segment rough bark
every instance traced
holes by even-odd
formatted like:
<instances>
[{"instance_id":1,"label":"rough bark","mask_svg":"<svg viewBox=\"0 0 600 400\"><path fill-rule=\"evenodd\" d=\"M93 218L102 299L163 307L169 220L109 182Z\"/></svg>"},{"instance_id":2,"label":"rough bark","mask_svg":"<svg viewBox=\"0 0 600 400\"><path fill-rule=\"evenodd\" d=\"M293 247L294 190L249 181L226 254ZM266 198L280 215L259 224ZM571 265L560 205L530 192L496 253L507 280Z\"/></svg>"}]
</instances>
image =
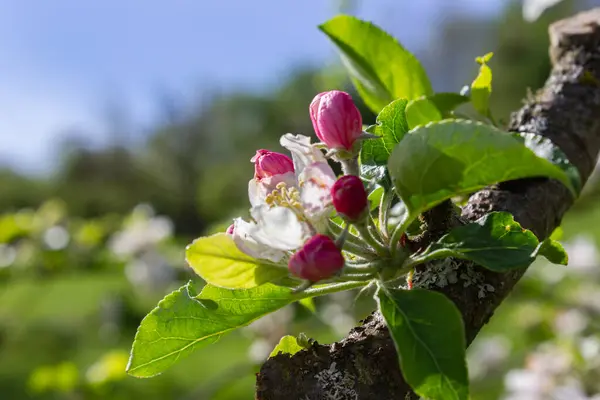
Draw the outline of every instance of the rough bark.
<instances>
[{"instance_id":1,"label":"rough bark","mask_svg":"<svg viewBox=\"0 0 600 400\"><path fill-rule=\"evenodd\" d=\"M571 162L579 169L584 183L593 170L600 148L600 7L555 23L548 28L551 40L550 55L554 66L545 86L535 95L525 101L525 105L512 115L509 129L513 131L538 133L550 139L564 151ZM294 399L417 399L403 379L392 342L380 315L374 313L339 342L329 345L316 345L293 356L279 355L268 360L257 375L256 398L261 400ZM462 218L474 220L492 211L508 211L525 227L532 230L539 238L545 238L559 225L564 214L573 205L573 200L566 188L556 181L545 179L529 179L509 182L475 193L462 210ZM469 344L526 271L522 270L503 274L493 273L478 267L474 267L494 290L481 299L477 285L465 287L462 281L438 289L454 301L463 314Z\"/></svg>"}]
</instances>

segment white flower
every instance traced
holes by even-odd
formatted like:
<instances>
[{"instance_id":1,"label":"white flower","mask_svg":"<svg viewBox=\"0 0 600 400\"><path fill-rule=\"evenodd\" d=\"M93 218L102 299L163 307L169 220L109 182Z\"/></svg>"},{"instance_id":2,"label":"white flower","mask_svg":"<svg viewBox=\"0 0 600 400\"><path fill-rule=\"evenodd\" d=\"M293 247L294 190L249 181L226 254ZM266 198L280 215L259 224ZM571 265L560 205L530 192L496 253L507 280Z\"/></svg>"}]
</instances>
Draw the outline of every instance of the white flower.
<instances>
[{"instance_id":1,"label":"white flower","mask_svg":"<svg viewBox=\"0 0 600 400\"><path fill-rule=\"evenodd\" d=\"M299 220L295 212L285 207L275 207L271 208L265 204L251 208L251 212L255 222L247 222L240 218L235 218L234 225L233 239L239 249L246 254L256 258L269 260L273 262L278 262L285 256L286 252L299 248L309 236L306 225Z\"/></svg>"},{"instance_id":2,"label":"white flower","mask_svg":"<svg viewBox=\"0 0 600 400\"><path fill-rule=\"evenodd\" d=\"M325 232L326 225L327 220L332 210L332 206L330 190L336 180L336 176L321 151L311 145L310 138L302 135L285 134L280 140L281 145L289 150L292 154L297 180L297 186L300 191L300 202L306 217L313 225L318 232Z\"/></svg>"},{"instance_id":3,"label":"white flower","mask_svg":"<svg viewBox=\"0 0 600 400\"><path fill-rule=\"evenodd\" d=\"M285 134L279 142L291 152L294 165L294 174L286 173L272 176L267 179L251 179L248 186L248 193L251 206L251 214L254 221L248 222L238 217L234 222L233 240L241 251L255 258L279 262L291 251L299 249L306 240L317 232L326 232L327 222L332 210L330 190L336 179L335 175L321 151L311 145L310 138L302 135Z\"/></svg>"}]
</instances>

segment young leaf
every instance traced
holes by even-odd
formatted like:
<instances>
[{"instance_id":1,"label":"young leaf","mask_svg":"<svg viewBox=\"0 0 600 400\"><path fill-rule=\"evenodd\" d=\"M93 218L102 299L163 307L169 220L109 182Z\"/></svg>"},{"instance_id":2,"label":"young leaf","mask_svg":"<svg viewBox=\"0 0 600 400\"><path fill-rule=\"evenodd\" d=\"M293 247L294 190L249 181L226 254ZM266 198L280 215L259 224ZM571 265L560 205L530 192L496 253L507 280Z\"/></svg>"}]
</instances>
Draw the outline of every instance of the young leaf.
<instances>
[{"instance_id":1,"label":"young leaf","mask_svg":"<svg viewBox=\"0 0 600 400\"><path fill-rule=\"evenodd\" d=\"M491 69L487 64L492 57L493 53L489 53L481 57L477 57L476 61L480 64L480 69L478 75L471 85L471 101L475 110L476 110L483 115L488 116L490 115L489 106L489 100L492 89L492 73Z\"/></svg>"},{"instance_id":2,"label":"young leaf","mask_svg":"<svg viewBox=\"0 0 600 400\"><path fill-rule=\"evenodd\" d=\"M408 122L409 129L412 129L419 125L424 125L430 122L438 121L442 119L442 115L433 102L427 98L422 98L410 101L406 107L406 118Z\"/></svg>"},{"instance_id":3,"label":"young leaf","mask_svg":"<svg viewBox=\"0 0 600 400\"><path fill-rule=\"evenodd\" d=\"M252 288L268 282L272 282L289 274L285 267L277 266L253 258L241 252L237 247L230 236L220 233L207 237L203 237L196 240L186 248L186 260L193 270L207 282L213 285L228 288Z\"/></svg>"},{"instance_id":4,"label":"young leaf","mask_svg":"<svg viewBox=\"0 0 600 400\"><path fill-rule=\"evenodd\" d=\"M205 345L216 342L222 335L240 327L245 326L262 316L283 307L295 300L292 296L291 290L269 284L245 290L232 290L206 285L198 296L194 296L190 283L168 295L142 321L135 337L127 370L130 375L137 377L151 377L164 371L178 360Z\"/></svg>"},{"instance_id":5,"label":"young leaf","mask_svg":"<svg viewBox=\"0 0 600 400\"><path fill-rule=\"evenodd\" d=\"M402 373L406 381L419 396L437 400L468 400L468 378L466 360L466 345L464 327L460 313L452 302L440 293L420 289L404 290L384 288L380 287L375 296L382 314L396 346Z\"/></svg>"},{"instance_id":6,"label":"young leaf","mask_svg":"<svg viewBox=\"0 0 600 400\"><path fill-rule=\"evenodd\" d=\"M556 179L564 184L576 195L576 191L568 175L550 160L539 157L511 135L486 124L461 120L445 120L423 127L419 127L401 141L395 148L388 162L388 170L398 194L405 204L412 218L445 200L461 194L467 194L498 182L531 177L547 177Z\"/></svg>"},{"instance_id":7,"label":"young leaf","mask_svg":"<svg viewBox=\"0 0 600 400\"><path fill-rule=\"evenodd\" d=\"M431 85L426 73L419 61L394 38L373 24L347 15L339 15L321 25L318 28L327 35L337 47L359 93L366 103L375 113L379 113L384 107L397 98L405 98L409 100L432 93Z\"/></svg>"},{"instance_id":8,"label":"young leaf","mask_svg":"<svg viewBox=\"0 0 600 400\"><path fill-rule=\"evenodd\" d=\"M361 167L361 174L368 179L371 179L385 187L389 187L389 178L386 171L386 164L396 144L400 142L404 136L408 131L408 125L406 120L405 111L408 101L403 99L399 99L386 106L377 117L376 124L367 129L368 132L381 137L381 139L369 139L364 141L360 155Z\"/></svg>"},{"instance_id":9,"label":"young leaf","mask_svg":"<svg viewBox=\"0 0 600 400\"><path fill-rule=\"evenodd\" d=\"M303 347L298 344L296 337L289 335L283 336L269 356L269 358L277 355L280 353L292 355L304 349Z\"/></svg>"},{"instance_id":10,"label":"young leaf","mask_svg":"<svg viewBox=\"0 0 600 400\"><path fill-rule=\"evenodd\" d=\"M421 254L414 261L421 262L438 258L453 257L470 260L492 271L500 272L529 266L535 259L539 242L535 235L530 231L522 228L520 224L516 222L511 214L506 212L493 212L484 216L475 222L456 227L437 241L433 243Z\"/></svg>"},{"instance_id":11,"label":"young leaf","mask_svg":"<svg viewBox=\"0 0 600 400\"><path fill-rule=\"evenodd\" d=\"M493 56L493 52L489 52L482 56L476 57L476 61L478 64L482 64L487 63L490 61Z\"/></svg>"}]
</instances>

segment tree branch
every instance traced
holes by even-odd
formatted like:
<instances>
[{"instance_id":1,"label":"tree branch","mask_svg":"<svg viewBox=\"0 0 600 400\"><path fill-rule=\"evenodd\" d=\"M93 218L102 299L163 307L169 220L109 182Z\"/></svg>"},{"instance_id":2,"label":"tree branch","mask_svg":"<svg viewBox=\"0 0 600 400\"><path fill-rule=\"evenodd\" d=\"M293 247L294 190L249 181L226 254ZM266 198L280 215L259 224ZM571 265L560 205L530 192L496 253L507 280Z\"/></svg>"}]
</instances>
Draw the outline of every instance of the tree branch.
<instances>
[{"instance_id":1,"label":"tree branch","mask_svg":"<svg viewBox=\"0 0 600 400\"><path fill-rule=\"evenodd\" d=\"M545 86L518 111L513 114L509 127L511 131L536 133L549 138L562 149L579 170L584 183L593 170L600 148L600 7L555 23L549 27L551 42L550 52L553 68ZM329 345L317 345L291 356L281 354L266 361L257 375L256 398L261 400L292 399L407 399L416 398L402 377L394 347L381 316L376 312L364 321L363 325L355 328L340 342ZM573 200L566 188L556 181L545 179L527 179L504 183L474 194L462 211L462 217L472 221L492 211L508 211L525 227L532 230L539 238L546 238L559 225L564 214L572 206ZM465 286L462 280L437 289L452 299L462 312L466 329L467 341L471 343L485 323L523 275L525 269L500 275L463 262L458 262L460 268L472 268L487 288L493 288L480 299L481 289L478 285Z\"/></svg>"}]
</instances>

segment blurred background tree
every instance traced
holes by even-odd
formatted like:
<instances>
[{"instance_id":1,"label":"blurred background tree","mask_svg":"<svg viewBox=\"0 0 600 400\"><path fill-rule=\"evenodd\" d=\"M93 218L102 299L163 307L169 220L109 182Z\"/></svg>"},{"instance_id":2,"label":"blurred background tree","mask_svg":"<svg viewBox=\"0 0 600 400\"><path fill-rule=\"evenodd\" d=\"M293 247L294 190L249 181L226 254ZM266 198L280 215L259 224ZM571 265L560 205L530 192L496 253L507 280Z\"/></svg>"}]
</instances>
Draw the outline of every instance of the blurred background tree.
<instances>
[{"instance_id":1,"label":"blurred background tree","mask_svg":"<svg viewBox=\"0 0 600 400\"><path fill-rule=\"evenodd\" d=\"M316 93L336 88L354 92L338 62L322 67L298 64L270 90L221 90L214 86L193 103L174 92L164 92L156 97L161 113L159 120L139 134L128 124L127 109L118 102L106 107L106 146L89 144L93 129L82 126L64 131L54 171L32 176L6 167L0 169L0 392L5 399L135 399L234 399L251 397L256 367L282 334L303 331L323 342L336 340L371 309L370 302L349 297L336 297L318 301L316 314L298 305L241 333L224 337L219 345L201 350L159 378L141 381L124 376L127 353L140 318L166 293L188 279L195 279L183 263L183 247L194 237L227 228L233 216L247 213L247 182L253 174L250 159L258 148L279 149L278 138L286 132L312 133L307 107ZM564 222L564 238L579 273L566 275L564 271L549 277L535 266L470 351L474 399L523 399L552 398L541 391L563 386L589 397L552 397L558 399L586 399L598 392L595 383L600 377L595 360L600 359L600 336L593 322L599 312L600 280L596 248L600 243L600 209L596 200L600 191L593 181L580 202ZM494 70L493 110L505 122L529 91L541 86L549 73L547 26L553 21L600 2L580 0L565 0L547 10L536 22L525 22L520 1L502 1L493 17L457 7L452 2L431 0L421 7L436 7L439 16L428 27L428 41L415 48L407 44L423 61L437 91L456 91L472 80L476 72L475 56L495 51L491 65ZM351 14L364 2L341 1L335 6ZM538 368L546 356L560 365L551 371ZM365 123L374 123L375 116L359 103ZM596 303L572 297L583 292L595 298ZM565 333L566 325L580 328Z\"/></svg>"}]
</instances>

